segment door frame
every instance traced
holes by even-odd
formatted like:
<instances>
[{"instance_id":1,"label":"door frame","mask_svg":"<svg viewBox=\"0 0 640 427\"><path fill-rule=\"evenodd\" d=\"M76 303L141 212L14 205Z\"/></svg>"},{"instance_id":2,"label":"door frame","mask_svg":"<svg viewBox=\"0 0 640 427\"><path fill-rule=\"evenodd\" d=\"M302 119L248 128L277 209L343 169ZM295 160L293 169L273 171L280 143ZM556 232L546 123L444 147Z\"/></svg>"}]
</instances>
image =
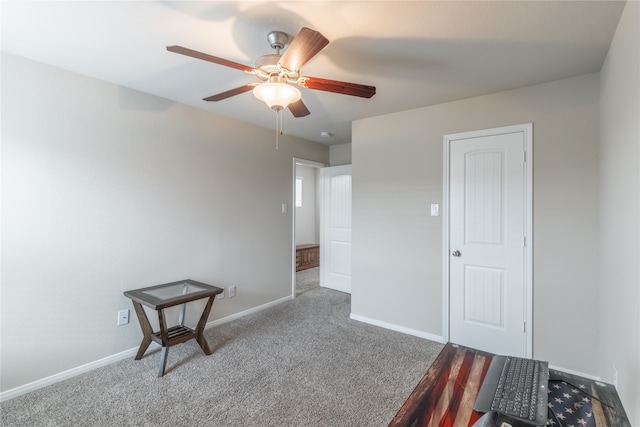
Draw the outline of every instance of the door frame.
<instances>
[{"instance_id":1,"label":"door frame","mask_svg":"<svg viewBox=\"0 0 640 427\"><path fill-rule=\"evenodd\" d=\"M445 342L449 342L450 330L450 244L449 240L450 232L449 210L450 202L450 150L451 142L455 140L509 133L522 132L524 136L525 168L525 258L524 262L525 286L525 356L533 358L533 208L533 122L524 124L493 128L447 135L443 135L443 201L442 205L443 237L443 336Z\"/></svg>"},{"instance_id":2,"label":"door frame","mask_svg":"<svg viewBox=\"0 0 640 427\"><path fill-rule=\"evenodd\" d=\"M291 279L292 281L291 285L292 289L291 297L293 300L296 296L296 210L295 206L296 194L296 166L298 165L316 168L317 169L321 169L329 166L328 164L305 159L294 157L292 159L292 178L291 199L290 204L292 213L291 218L291 228L292 232L291 251L292 275ZM319 203L319 208L322 209L322 201L317 192L316 195L316 202Z\"/></svg>"}]
</instances>

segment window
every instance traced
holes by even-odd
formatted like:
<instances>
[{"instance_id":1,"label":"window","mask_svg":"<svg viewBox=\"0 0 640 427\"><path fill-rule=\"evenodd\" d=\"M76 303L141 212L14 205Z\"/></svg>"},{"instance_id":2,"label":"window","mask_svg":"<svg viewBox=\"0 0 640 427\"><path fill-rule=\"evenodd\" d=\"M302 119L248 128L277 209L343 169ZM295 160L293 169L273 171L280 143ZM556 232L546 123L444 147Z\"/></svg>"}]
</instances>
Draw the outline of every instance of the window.
<instances>
[{"instance_id":1,"label":"window","mask_svg":"<svg viewBox=\"0 0 640 427\"><path fill-rule=\"evenodd\" d=\"M303 177L298 176L296 177L295 198L295 206L298 207L302 207L302 189Z\"/></svg>"}]
</instances>

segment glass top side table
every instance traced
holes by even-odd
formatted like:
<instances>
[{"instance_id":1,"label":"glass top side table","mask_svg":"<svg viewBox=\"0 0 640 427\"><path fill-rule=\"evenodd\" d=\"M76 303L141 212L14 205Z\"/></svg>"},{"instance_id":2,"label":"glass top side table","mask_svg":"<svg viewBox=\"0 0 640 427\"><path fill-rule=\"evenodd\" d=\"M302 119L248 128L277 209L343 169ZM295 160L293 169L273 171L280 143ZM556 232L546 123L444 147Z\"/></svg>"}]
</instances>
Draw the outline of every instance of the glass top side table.
<instances>
[{"instance_id":1,"label":"glass top side table","mask_svg":"<svg viewBox=\"0 0 640 427\"><path fill-rule=\"evenodd\" d=\"M165 372L168 350L172 346L195 338L206 356L212 353L203 334L206 323L216 295L222 293L224 289L187 279L180 281L133 290L124 292L124 295L131 299L143 333L143 338L136 356L134 360L140 360L152 341L162 345L161 358L157 377L162 377ZM184 325L186 303L204 298L208 299L195 330ZM168 327L164 309L181 304L177 326ZM158 311L159 331L154 332L152 327L144 310L143 305Z\"/></svg>"}]
</instances>

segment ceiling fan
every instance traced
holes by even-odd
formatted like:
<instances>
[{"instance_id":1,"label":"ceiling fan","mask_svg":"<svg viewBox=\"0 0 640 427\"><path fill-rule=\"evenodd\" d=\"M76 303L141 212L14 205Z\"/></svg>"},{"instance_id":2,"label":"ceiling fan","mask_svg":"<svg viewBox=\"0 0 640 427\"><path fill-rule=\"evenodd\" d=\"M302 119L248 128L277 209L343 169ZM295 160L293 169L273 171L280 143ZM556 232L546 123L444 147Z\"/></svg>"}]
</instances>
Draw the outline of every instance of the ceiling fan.
<instances>
[{"instance_id":1,"label":"ceiling fan","mask_svg":"<svg viewBox=\"0 0 640 427\"><path fill-rule=\"evenodd\" d=\"M300 76L300 68L315 56L328 44L329 40L319 32L303 27L294 38L285 52L281 56L280 51L287 43L289 38L286 33L279 31L271 31L266 37L272 48L276 50L276 54L268 54L257 58L255 68L180 46L167 46L168 51L196 58L243 71L257 76L260 82L253 82L203 99L206 101L220 101L250 91L259 99L278 112L288 107L294 117L304 117L311 113L302 101L300 92L293 84L311 89L367 98L371 98L376 92L376 87L314 77Z\"/></svg>"}]
</instances>

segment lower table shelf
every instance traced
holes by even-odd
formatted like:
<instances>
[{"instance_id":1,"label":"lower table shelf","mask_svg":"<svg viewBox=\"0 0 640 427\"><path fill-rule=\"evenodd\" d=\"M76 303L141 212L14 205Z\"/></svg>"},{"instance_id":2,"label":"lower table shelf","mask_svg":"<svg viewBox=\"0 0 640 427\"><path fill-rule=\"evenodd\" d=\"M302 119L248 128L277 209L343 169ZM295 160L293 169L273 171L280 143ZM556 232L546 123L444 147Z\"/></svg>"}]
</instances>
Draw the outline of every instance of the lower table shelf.
<instances>
[{"instance_id":1,"label":"lower table shelf","mask_svg":"<svg viewBox=\"0 0 640 427\"><path fill-rule=\"evenodd\" d=\"M167 330L168 340L169 347L170 346L184 342L196 337L196 334L194 330L190 328L183 325L177 325L172 327ZM155 342L162 345L162 335L161 330L152 334L151 339Z\"/></svg>"}]
</instances>

